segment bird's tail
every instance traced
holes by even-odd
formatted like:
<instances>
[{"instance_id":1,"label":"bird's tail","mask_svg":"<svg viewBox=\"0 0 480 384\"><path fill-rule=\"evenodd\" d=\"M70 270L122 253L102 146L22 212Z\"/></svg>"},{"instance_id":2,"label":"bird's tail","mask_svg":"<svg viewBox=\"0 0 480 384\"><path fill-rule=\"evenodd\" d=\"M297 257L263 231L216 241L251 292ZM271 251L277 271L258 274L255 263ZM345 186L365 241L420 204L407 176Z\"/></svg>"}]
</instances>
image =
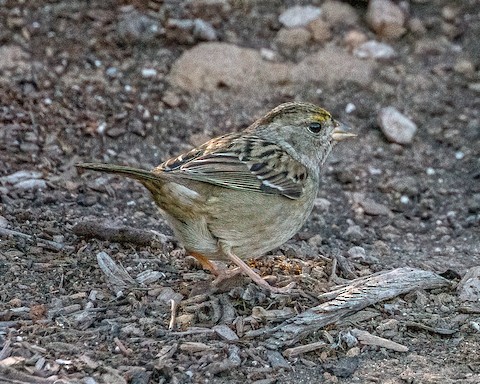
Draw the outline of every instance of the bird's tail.
<instances>
[{"instance_id":1,"label":"bird's tail","mask_svg":"<svg viewBox=\"0 0 480 384\"><path fill-rule=\"evenodd\" d=\"M93 163L81 163L74 165L78 168L80 168L102 172L118 174L137 180L145 184L146 182L150 181L157 182L161 182L162 178L150 171L140 169L132 167L111 164Z\"/></svg>"}]
</instances>

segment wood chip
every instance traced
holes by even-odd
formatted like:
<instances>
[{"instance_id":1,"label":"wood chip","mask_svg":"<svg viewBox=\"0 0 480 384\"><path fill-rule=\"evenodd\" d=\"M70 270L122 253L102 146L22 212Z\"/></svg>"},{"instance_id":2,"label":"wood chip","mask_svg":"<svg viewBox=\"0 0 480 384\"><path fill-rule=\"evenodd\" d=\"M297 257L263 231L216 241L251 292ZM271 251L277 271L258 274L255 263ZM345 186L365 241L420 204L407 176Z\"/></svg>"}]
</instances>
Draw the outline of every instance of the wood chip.
<instances>
[{"instance_id":1,"label":"wood chip","mask_svg":"<svg viewBox=\"0 0 480 384\"><path fill-rule=\"evenodd\" d=\"M206 369L210 374L214 375L228 370L232 370L240 366L241 362L240 354L240 350L238 346L234 345L230 345L228 348L228 358L220 362L214 362L209 365Z\"/></svg>"},{"instance_id":2,"label":"wood chip","mask_svg":"<svg viewBox=\"0 0 480 384\"><path fill-rule=\"evenodd\" d=\"M285 357L289 358L297 356L301 354L307 353L318 349L323 348L327 345L325 342L321 341L317 342L286 349L283 353Z\"/></svg>"},{"instance_id":3,"label":"wood chip","mask_svg":"<svg viewBox=\"0 0 480 384\"><path fill-rule=\"evenodd\" d=\"M12 351L11 345L12 343L10 339L6 340L3 347L0 351L0 361L4 360L5 358L9 357Z\"/></svg>"},{"instance_id":4,"label":"wood chip","mask_svg":"<svg viewBox=\"0 0 480 384\"><path fill-rule=\"evenodd\" d=\"M352 329L351 332L359 341L362 345L370 345L377 346L399 352L407 352L409 351L408 347L384 338L377 336L373 335L366 331L357 329Z\"/></svg>"},{"instance_id":5,"label":"wood chip","mask_svg":"<svg viewBox=\"0 0 480 384\"><path fill-rule=\"evenodd\" d=\"M190 353L194 353L198 352L209 351L214 349L213 347L201 342L186 342L182 344L181 344L179 348L183 351Z\"/></svg>"},{"instance_id":6,"label":"wood chip","mask_svg":"<svg viewBox=\"0 0 480 384\"><path fill-rule=\"evenodd\" d=\"M24 357L16 356L10 356L0 361L0 365L5 366L11 366L22 363L26 360Z\"/></svg>"},{"instance_id":7,"label":"wood chip","mask_svg":"<svg viewBox=\"0 0 480 384\"><path fill-rule=\"evenodd\" d=\"M223 325L217 325L213 327L213 330L224 340L229 341L231 342L236 341L239 339L235 332L232 330L227 326L222 324Z\"/></svg>"},{"instance_id":8,"label":"wood chip","mask_svg":"<svg viewBox=\"0 0 480 384\"><path fill-rule=\"evenodd\" d=\"M120 289L135 286L137 285L136 281L134 280L122 266L117 264L107 253L102 251L97 254L97 261L102 272L106 275L108 282L113 288L116 295Z\"/></svg>"},{"instance_id":9,"label":"wood chip","mask_svg":"<svg viewBox=\"0 0 480 384\"><path fill-rule=\"evenodd\" d=\"M132 351L126 348L122 341L117 337L116 338L115 336L114 341L116 345L120 351L124 356L128 356L130 355Z\"/></svg>"},{"instance_id":10,"label":"wood chip","mask_svg":"<svg viewBox=\"0 0 480 384\"><path fill-rule=\"evenodd\" d=\"M36 376L32 376L28 374L18 371L9 366L4 365L0 363L0 378L4 381L1 383L30 384L52 384L53 381L56 381L55 378L43 378Z\"/></svg>"},{"instance_id":11,"label":"wood chip","mask_svg":"<svg viewBox=\"0 0 480 384\"><path fill-rule=\"evenodd\" d=\"M290 365L285 359L280 352L272 350L267 350L266 353L267 358L272 368L277 369L282 368L287 369L291 369Z\"/></svg>"},{"instance_id":12,"label":"wood chip","mask_svg":"<svg viewBox=\"0 0 480 384\"><path fill-rule=\"evenodd\" d=\"M161 302L166 305L171 305L171 300L174 300L177 304L181 302L183 298L183 295L174 291L172 288L168 287L163 287L158 293L157 300Z\"/></svg>"},{"instance_id":13,"label":"wood chip","mask_svg":"<svg viewBox=\"0 0 480 384\"><path fill-rule=\"evenodd\" d=\"M135 279L139 284L143 284L148 285L156 282L157 281L166 277L165 273L158 271L154 271L149 269L139 273Z\"/></svg>"},{"instance_id":14,"label":"wood chip","mask_svg":"<svg viewBox=\"0 0 480 384\"><path fill-rule=\"evenodd\" d=\"M288 307L286 307L280 310L267 310L260 306L252 307L252 312L251 316L257 320L268 321L283 321L294 316L295 314L295 309Z\"/></svg>"}]
</instances>

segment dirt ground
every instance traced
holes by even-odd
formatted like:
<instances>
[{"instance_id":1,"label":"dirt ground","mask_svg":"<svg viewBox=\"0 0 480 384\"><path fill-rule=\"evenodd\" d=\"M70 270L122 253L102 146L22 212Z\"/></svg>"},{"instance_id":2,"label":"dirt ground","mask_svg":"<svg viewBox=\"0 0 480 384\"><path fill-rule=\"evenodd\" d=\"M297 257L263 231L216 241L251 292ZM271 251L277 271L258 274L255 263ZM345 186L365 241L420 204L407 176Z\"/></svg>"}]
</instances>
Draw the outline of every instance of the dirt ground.
<instances>
[{"instance_id":1,"label":"dirt ground","mask_svg":"<svg viewBox=\"0 0 480 384\"><path fill-rule=\"evenodd\" d=\"M407 16L405 35L387 42L396 50L396 57L388 60L365 59L373 74L367 81L343 80L288 81L266 84L251 78L241 79L246 87L221 81L213 88L186 89L173 83L171 70L185 53L213 39L171 21L201 19L211 24L217 41L274 55L273 61L292 66L329 46L350 53L344 39L350 30L381 41L365 22L366 1L329 2L330 9L346 7L356 16L347 24L326 19L330 33L323 41L283 42L278 38L280 12L296 4L324 7L324 1L84 1L0 1L0 234L0 383L313 383L480 383L480 302L463 302L455 286L466 272L480 265L480 7L479 1L417 0L399 2ZM212 276L186 255L143 187L130 180L88 172L79 174L73 165L83 161L100 161L149 168L216 135L242 129L276 105L289 100L311 101L330 110L334 116L352 126L358 138L337 146L324 167L320 193L312 215L300 233L279 249L252 263L262 275L273 275L278 285L295 280L298 289L291 295L269 295L244 278L218 292L211 289ZM261 337L247 338L248 331L281 324L285 319L319 304L317 297L338 283L405 265L439 273L452 281L448 289L416 290L366 308L353 317L312 333L289 347L324 341L323 347L295 356L284 356L285 348L271 349ZM388 141L376 122L380 108L394 106L419 126L411 144L401 145ZM408 347L407 353L360 343L350 334L354 327ZM101 269L96 257L103 251L130 275L115 285ZM171 331L171 299L177 302L175 327ZM86 223L88 235L81 235L77 223ZM110 233L123 226L128 228L114 238Z\"/></svg>"}]
</instances>

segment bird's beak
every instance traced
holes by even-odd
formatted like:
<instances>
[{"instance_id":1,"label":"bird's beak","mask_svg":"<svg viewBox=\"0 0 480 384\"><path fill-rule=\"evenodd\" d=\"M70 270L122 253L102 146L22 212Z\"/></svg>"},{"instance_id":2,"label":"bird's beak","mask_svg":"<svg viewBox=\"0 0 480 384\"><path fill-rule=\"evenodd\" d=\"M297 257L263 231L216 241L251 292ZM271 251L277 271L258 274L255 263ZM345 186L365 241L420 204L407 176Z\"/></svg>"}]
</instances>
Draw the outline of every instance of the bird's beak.
<instances>
[{"instance_id":1,"label":"bird's beak","mask_svg":"<svg viewBox=\"0 0 480 384\"><path fill-rule=\"evenodd\" d=\"M332 133L332 139L335 141L341 141L349 138L356 137L357 135L349 132L351 128L347 125L343 123L336 121L334 121L335 128L334 129Z\"/></svg>"}]
</instances>

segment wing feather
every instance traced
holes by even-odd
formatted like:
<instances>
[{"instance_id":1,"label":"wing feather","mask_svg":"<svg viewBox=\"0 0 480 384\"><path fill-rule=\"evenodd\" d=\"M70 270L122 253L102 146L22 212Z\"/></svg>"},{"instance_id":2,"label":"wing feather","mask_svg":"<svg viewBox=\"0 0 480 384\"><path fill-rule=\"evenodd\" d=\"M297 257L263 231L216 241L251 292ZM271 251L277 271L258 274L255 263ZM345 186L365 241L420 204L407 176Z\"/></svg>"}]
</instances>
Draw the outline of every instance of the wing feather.
<instances>
[{"instance_id":1,"label":"wing feather","mask_svg":"<svg viewBox=\"0 0 480 384\"><path fill-rule=\"evenodd\" d=\"M308 173L306 167L292 157L278 145L253 135L247 136L236 134L231 134L210 141L198 148L163 163L153 170L156 172L165 172L172 176L194 180L233 189L272 194L279 194L291 199L298 199L302 194Z\"/></svg>"}]
</instances>

